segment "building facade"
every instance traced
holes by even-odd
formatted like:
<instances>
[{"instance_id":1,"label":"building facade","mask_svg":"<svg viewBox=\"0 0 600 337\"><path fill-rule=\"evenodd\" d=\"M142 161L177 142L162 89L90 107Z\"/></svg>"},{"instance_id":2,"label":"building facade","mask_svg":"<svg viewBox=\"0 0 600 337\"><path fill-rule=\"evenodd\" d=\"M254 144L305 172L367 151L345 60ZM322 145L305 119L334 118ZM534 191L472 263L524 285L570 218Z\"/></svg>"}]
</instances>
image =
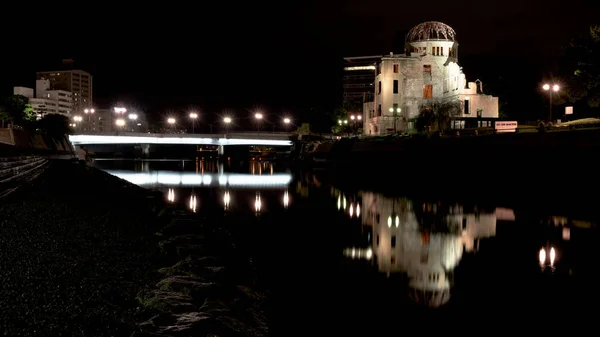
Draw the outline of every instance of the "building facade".
<instances>
[{"instance_id":1,"label":"building facade","mask_svg":"<svg viewBox=\"0 0 600 337\"><path fill-rule=\"evenodd\" d=\"M451 127L459 129L467 127L491 126L491 120L498 118L498 98L483 94L481 82L468 82L458 62L458 44L454 30L446 24L439 22L426 22L412 28L406 37L404 54L396 55L392 53L379 59L375 70L373 111L363 117L363 133L374 135L415 130L415 121L421 111L425 108L455 103L457 108L452 116Z\"/></svg>"},{"instance_id":2,"label":"building facade","mask_svg":"<svg viewBox=\"0 0 600 337\"><path fill-rule=\"evenodd\" d=\"M381 60L381 55L376 56L348 57L344 58L343 95L343 105L346 107L354 107L360 109L364 102L369 102L373 100L373 89L376 73L376 66Z\"/></svg>"},{"instance_id":3,"label":"building facade","mask_svg":"<svg viewBox=\"0 0 600 337\"><path fill-rule=\"evenodd\" d=\"M35 94L33 88L18 87L14 87L13 93L16 95L22 95L28 98L33 110L37 114L39 118L46 114L61 114L66 116L70 116L73 108L72 105L72 92L61 90L50 90L50 82L46 80L37 80Z\"/></svg>"},{"instance_id":4,"label":"building facade","mask_svg":"<svg viewBox=\"0 0 600 337\"><path fill-rule=\"evenodd\" d=\"M52 90L60 90L70 92L72 96L72 100L73 104L72 109L75 113L82 113L85 109L89 109L93 107L92 82L92 75L82 70L61 70L57 71L37 72L37 80L48 80Z\"/></svg>"}]
</instances>

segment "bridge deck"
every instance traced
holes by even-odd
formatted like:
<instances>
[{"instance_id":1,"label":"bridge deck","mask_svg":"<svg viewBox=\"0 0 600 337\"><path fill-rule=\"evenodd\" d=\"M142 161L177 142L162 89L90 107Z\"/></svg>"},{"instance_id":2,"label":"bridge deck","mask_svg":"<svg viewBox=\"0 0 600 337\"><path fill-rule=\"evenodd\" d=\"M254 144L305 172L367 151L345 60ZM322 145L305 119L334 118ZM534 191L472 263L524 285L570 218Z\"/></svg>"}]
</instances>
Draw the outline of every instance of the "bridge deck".
<instances>
[{"instance_id":1,"label":"bridge deck","mask_svg":"<svg viewBox=\"0 0 600 337\"><path fill-rule=\"evenodd\" d=\"M247 145L270 146L291 146L290 133L270 133L266 132L215 134L166 134L121 132L123 133L101 134L84 134L70 135L69 139L73 145L112 144L170 144L193 145Z\"/></svg>"}]
</instances>

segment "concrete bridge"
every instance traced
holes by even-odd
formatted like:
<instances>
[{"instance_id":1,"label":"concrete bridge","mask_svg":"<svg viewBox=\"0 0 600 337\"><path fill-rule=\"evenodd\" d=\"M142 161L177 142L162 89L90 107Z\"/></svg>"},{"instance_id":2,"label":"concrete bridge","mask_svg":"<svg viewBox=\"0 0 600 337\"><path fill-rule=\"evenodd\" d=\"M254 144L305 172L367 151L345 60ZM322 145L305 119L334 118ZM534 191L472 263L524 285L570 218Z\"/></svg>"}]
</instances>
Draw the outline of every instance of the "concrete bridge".
<instances>
[{"instance_id":1,"label":"concrete bridge","mask_svg":"<svg viewBox=\"0 0 600 337\"><path fill-rule=\"evenodd\" d=\"M148 144L188 145L207 145L224 146L233 145L264 146L291 146L292 142L290 139L291 134L286 132L251 132L219 134L167 134L119 132L121 133L103 134L78 134L69 136L70 141L74 146L89 145L129 144L150 145Z\"/></svg>"}]
</instances>

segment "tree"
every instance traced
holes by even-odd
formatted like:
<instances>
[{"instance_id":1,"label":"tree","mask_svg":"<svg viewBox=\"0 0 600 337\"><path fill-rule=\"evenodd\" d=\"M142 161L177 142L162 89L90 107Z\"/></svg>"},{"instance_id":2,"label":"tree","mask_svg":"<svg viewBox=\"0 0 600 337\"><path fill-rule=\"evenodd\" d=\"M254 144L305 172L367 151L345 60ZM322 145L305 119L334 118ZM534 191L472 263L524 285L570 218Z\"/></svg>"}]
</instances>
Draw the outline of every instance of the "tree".
<instances>
[{"instance_id":1,"label":"tree","mask_svg":"<svg viewBox=\"0 0 600 337\"><path fill-rule=\"evenodd\" d=\"M457 99L445 101L435 100L430 100L428 102L421 105L419 115L416 121L416 127L419 132L435 130L436 129L442 133L450 127L450 122L452 118L460 115L462 111L462 103Z\"/></svg>"},{"instance_id":2,"label":"tree","mask_svg":"<svg viewBox=\"0 0 600 337\"><path fill-rule=\"evenodd\" d=\"M45 114L37 123L37 127L44 133L53 138L57 140L63 139L64 136L70 133L69 121L68 117L62 115L56 114Z\"/></svg>"},{"instance_id":3,"label":"tree","mask_svg":"<svg viewBox=\"0 0 600 337\"><path fill-rule=\"evenodd\" d=\"M2 119L3 125L5 120L15 125L26 126L31 122L35 121L36 115L31 107L29 103L29 99L22 95L13 95L6 98L0 114L0 119Z\"/></svg>"},{"instance_id":4,"label":"tree","mask_svg":"<svg viewBox=\"0 0 600 337\"><path fill-rule=\"evenodd\" d=\"M588 33L582 36L572 40L568 46L564 48L560 63L560 69L565 85L562 87L569 101L573 103L579 102L584 103L590 107L600 107L600 25L595 26L591 26Z\"/></svg>"}]
</instances>

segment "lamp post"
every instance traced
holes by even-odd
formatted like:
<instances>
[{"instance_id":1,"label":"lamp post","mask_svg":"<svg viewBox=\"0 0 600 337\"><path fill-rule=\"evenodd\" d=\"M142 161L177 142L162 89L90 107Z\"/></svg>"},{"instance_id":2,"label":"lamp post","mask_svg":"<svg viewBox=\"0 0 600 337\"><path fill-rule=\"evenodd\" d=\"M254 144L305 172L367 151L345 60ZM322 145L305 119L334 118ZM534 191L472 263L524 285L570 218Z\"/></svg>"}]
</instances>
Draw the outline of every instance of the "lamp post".
<instances>
[{"instance_id":1,"label":"lamp post","mask_svg":"<svg viewBox=\"0 0 600 337\"><path fill-rule=\"evenodd\" d=\"M225 125L226 131L226 135L228 134L228 130L229 124L233 123L232 122L232 119L229 117L225 117L224 116L223 121Z\"/></svg>"},{"instance_id":2,"label":"lamp post","mask_svg":"<svg viewBox=\"0 0 600 337\"><path fill-rule=\"evenodd\" d=\"M286 132L287 132L289 124L291 124L291 119L286 117L286 118L283 119L283 121L285 128Z\"/></svg>"},{"instance_id":3,"label":"lamp post","mask_svg":"<svg viewBox=\"0 0 600 337\"><path fill-rule=\"evenodd\" d=\"M255 113L255 115L254 115L257 125L257 129L259 135L260 133L260 124L263 118L263 114L261 113Z\"/></svg>"},{"instance_id":4,"label":"lamp post","mask_svg":"<svg viewBox=\"0 0 600 337\"><path fill-rule=\"evenodd\" d=\"M194 112L191 112L189 115L189 116L192 120L192 133L195 133L195 122L198 117L198 114Z\"/></svg>"},{"instance_id":5,"label":"lamp post","mask_svg":"<svg viewBox=\"0 0 600 337\"><path fill-rule=\"evenodd\" d=\"M176 119L171 117L172 118L168 118L167 121L167 123L171 125L171 128L173 128L176 122ZM173 131L173 130L174 129L170 130Z\"/></svg>"},{"instance_id":6,"label":"lamp post","mask_svg":"<svg viewBox=\"0 0 600 337\"><path fill-rule=\"evenodd\" d=\"M134 122L138 119L138 115L134 113L132 113L128 115L128 119L132 121L135 124L133 125L138 124ZM132 130L133 131L134 131L133 127Z\"/></svg>"},{"instance_id":7,"label":"lamp post","mask_svg":"<svg viewBox=\"0 0 600 337\"><path fill-rule=\"evenodd\" d=\"M560 86L557 84L549 85L551 84L544 84L542 89L549 92L549 120L551 123L552 119L552 106L553 92L557 92L560 90Z\"/></svg>"},{"instance_id":8,"label":"lamp post","mask_svg":"<svg viewBox=\"0 0 600 337\"><path fill-rule=\"evenodd\" d=\"M393 114L393 124L394 134L398 133L397 132L397 127L396 125L397 121L397 117L400 112L401 112L401 108L396 108L395 110L392 106L392 108L389 108L389 112Z\"/></svg>"},{"instance_id":9,"label":"lamp post","mask_svg":"<svg viewBox=\"0 0 600 337\"><path fill-rule=\"evenodd\" d=\"M84 112L87 116L88 114L88 129L91 129L91 115L95 113L95 109L91 108L91 109L86 108L85 110L84 108ZM87 130L90 131L92 130Z\"/></svg>"}]
</instances>

